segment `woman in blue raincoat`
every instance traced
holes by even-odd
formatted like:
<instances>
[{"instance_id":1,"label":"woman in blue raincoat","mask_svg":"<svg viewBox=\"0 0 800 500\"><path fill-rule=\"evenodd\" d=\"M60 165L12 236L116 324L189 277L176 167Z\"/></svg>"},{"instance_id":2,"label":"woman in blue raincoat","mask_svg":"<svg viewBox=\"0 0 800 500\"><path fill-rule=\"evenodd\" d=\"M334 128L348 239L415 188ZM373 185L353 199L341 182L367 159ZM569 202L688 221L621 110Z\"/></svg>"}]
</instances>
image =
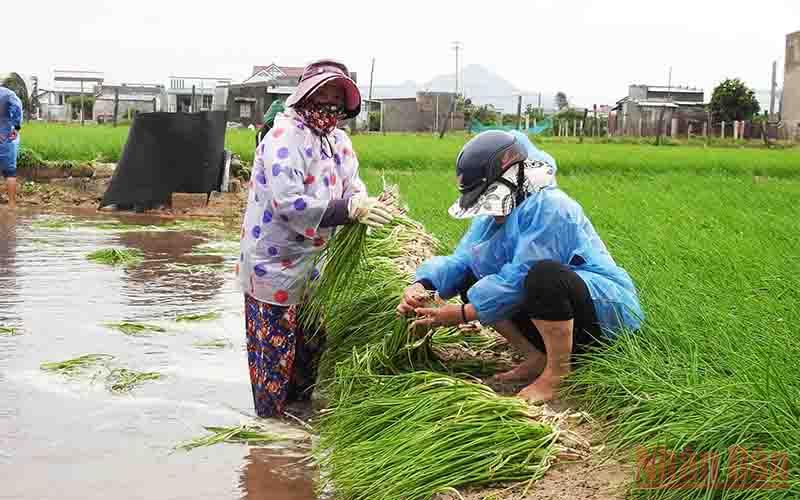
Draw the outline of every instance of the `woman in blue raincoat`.
<instances>
[{"instance_id":1,"label":"woman in blue raincoat","mask_svg":"<svg viewBox=\"0 0 800 500\"><path fill-rule=\"evenodd\" d=\"M456 169L461 196L449 210L450 215L458 219L473 218L473 222L452 255L436 257L423 263L416 272L416 282L407 288L397 313L418 315L415 326L427 328L462 324L477 320L493 327L526 357L518 367L495 378L501 381L521 380L529 383L518 395L529 400L547 401L555 398L561 379L570 372L571 356L594 344L610 341L623 329L637 330L643 317L634 284L627 272L616 264L579 204L555 186L555 163L551 157L535 148L524 135L497 131L487 131L476 136L465 145L458 157ZM464 304L426 307L424 298L433 289L445 300L460 294Z\"/></svg>"},{"instance_id":2,"label":"woman in blue raincoat","mask_svg":"<svg viewBox=\"0 0 800 500\"><path fill-rule=\"evenodd\" d=\"M6 87L0 86L0 172L6 181L10 208L15 208L16 198L16 164L19 145L19 133L22 123L22 104L17 95Z\"/></svg>"}]
</instances>

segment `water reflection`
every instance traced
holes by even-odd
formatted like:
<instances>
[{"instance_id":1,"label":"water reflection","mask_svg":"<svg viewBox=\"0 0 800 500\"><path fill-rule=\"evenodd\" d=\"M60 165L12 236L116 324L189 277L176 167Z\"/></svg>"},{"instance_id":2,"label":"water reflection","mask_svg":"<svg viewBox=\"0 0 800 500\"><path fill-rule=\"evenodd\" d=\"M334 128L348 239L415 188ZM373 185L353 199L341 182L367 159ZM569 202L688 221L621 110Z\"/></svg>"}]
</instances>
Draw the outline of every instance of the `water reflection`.
<instances>
[{"instance_id":1,"label":"water reflection","mask_svg":"<svg viewBox=\"0 0 800 500\"><path fill-rule=\"evenodd\" d=\"M17 215L14 211L0 209L0 291L0 326L19 326L19 318L10 316L12 309L11 305L18 300L18 285L16 275L17 231Z\"/></svg>"},{"instance_id":2,"label":"water reflection","mask_svg":"<svg viewBox=\"0 0 800 500\"><path fill-rule=\"evenodd\" d=\"M220 292L226 281L224 258L220 256L201 256L191 255L197 246L206 242L205 238L183 232L127 232L119 235L120 243L129 248L142 250L147 260L139 264L127 267L123 281L123 293L130 305L139 306L146 306L159 299L165 304L176 303L184 303L187 294L198 307L210 301Z\"/></svg>"},{"instance_id":3,"label":"water reflection","mask_svg":"<svg viewBox=\"0 0 800 500\"><path fill-rule=\"evenodd\" d=\"M312 500L317 498L314 482L314 471L309 462L299 455L287 455L277 450L261 448L251 448L241 472L240 486L242 490L242 500Z\"/></svg>"},{"instance_id":4,"label":"water reflection","mask_svg":"<svg viewBox=\"0 0 800 500\"><path fill-rule=\"evenodd\" d=\"M65 218L51 214L0 212L0 323L24 327L22 336L0 337L0 497L18 500L132 498L218 500L239 498L289 500L315 498L312 467L303 462L302 451L252 450L232 444L180 453L171 451L175 444L198 437L206 425L233 425L252 415L252 395L241 345L243 341L242 299L231 270L237 255L191 255L204 240L199 233L152 231L121 232L93 223L110 219L93 215L71 219L72 227L47 226L46 221ZM64 377L40 371L42 362L62 360L89 353L105 353L117 356L108 367L161 372L164 379L143 384L124 396L108 393L103 373ZM145 252L143 264L124 268L89 263L85 255L98 249L123 245ZM167 332L146 336L128 336L104 326L106 322L122 320L152 322L166 328ZM210 273L188 273L174 267L176 263L219 264L225 260L226 269ZM175 313L213 312L221 313L215 320L177 324L172 317ZM199 349L197 344L217 339L227 340L233 348ZM264 422L278 434L291 433L278 422ZM138 217L131 222L153 223ZM247 465L241 459L248 452Z\"/></svg>"}]
</instances>

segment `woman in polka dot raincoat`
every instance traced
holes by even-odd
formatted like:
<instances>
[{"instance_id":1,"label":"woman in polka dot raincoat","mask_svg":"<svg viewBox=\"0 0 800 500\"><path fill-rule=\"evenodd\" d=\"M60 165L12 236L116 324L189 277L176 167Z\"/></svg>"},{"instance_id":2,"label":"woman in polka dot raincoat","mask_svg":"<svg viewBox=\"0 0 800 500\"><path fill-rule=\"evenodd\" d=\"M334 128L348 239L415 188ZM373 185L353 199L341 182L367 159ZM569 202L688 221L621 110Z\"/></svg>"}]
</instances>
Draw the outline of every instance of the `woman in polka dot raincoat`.
<instances>
[{"instance_id":1,"label":"woman in polka dot raincoat","mask_svg":"<svg viewBox=\"0 0 800 500\"><path fill-rule=\"evenodd\" d=\"M247 207L244 217L241 238L241 253L237 273L245 298L245 309L248 362L256 412L261 418L282 415L286 401L308 398L316 375L316 366L324 341L323 335L306 336L298 326L297 315L307 286L320 272L314 266L316 256L322 251L336 226L353 223L379 226L390 222L390 215L378 200L367 196L366 188L358 174L358 161L349 137L335 126L339 120L357 116L361 105L360 93L344 65L330 60L313 62L305 68L297 89L287 100L285 111L277 115L273 127L257 146L252 173Z\"/></svg>"}]
</instances>

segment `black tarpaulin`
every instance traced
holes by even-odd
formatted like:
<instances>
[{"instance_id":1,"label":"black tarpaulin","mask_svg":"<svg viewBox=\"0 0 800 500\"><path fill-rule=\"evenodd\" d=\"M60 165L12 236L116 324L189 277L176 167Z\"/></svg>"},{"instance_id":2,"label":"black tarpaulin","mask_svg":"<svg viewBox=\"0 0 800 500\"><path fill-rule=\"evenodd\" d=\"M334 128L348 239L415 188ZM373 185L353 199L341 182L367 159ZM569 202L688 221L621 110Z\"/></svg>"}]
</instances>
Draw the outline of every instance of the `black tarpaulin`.
<instances>
[{"instance_id":1,"label":"black tarpaulin","mask_svg":"<svg viewBox=\"0 0 800 500\"><path fill-rule=\"evenodd\" d=\"M209 193L219 189L222 175L226 118L224 111L194 113L143 113L136 116L130 129L126 145L100 206L115 205L122 209L138 207L149 208L169 203L173 192L192 193Z\"/></svg>"}]
</instances>

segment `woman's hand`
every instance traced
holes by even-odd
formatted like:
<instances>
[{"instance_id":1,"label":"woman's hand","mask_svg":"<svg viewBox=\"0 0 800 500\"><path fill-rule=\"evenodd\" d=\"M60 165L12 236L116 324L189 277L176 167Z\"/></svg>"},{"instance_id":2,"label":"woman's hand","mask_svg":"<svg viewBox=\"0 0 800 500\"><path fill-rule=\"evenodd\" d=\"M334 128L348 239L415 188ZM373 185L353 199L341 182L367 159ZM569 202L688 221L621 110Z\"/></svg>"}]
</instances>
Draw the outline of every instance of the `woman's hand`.
<instances>
[{"instance_id":1,"label":"woman's hand","mask_svg":"<svg viewBox=\"0 0 800 500\"><path fill-rule=\"evenodd\" d=\"M418 317L411 325L412 329L419 332L423 332L433 328L448 326L455 326L463 323L462 310L462 306L450 304L439 307L428 308L420 307L414 310Z\"/></svg>"},{"instance_id":2,"label":"woman's hand","mask_svg":"<svg viewBox=\"0 0 800 500\"><path fill-rule=\"evenodd\" d=\"M391 222L392 216L384 204L377 199L364 196L354 196L349 199L348 204L348 215L350 219L374 228L378 228Z\"/></svg>"},{"instance_id":3,"label":"woman's hand","mask_svg":"<svg viewBox=\"0 0 800 500\"><path fill-rule=\"evenodd\" d=\"M426 306L431 297L430 292L420 283L415 283L406 288L400 303L397 307L396 311L399 316L407 316L414 312L418 308Z\"/></svg>"}]
</instances>

